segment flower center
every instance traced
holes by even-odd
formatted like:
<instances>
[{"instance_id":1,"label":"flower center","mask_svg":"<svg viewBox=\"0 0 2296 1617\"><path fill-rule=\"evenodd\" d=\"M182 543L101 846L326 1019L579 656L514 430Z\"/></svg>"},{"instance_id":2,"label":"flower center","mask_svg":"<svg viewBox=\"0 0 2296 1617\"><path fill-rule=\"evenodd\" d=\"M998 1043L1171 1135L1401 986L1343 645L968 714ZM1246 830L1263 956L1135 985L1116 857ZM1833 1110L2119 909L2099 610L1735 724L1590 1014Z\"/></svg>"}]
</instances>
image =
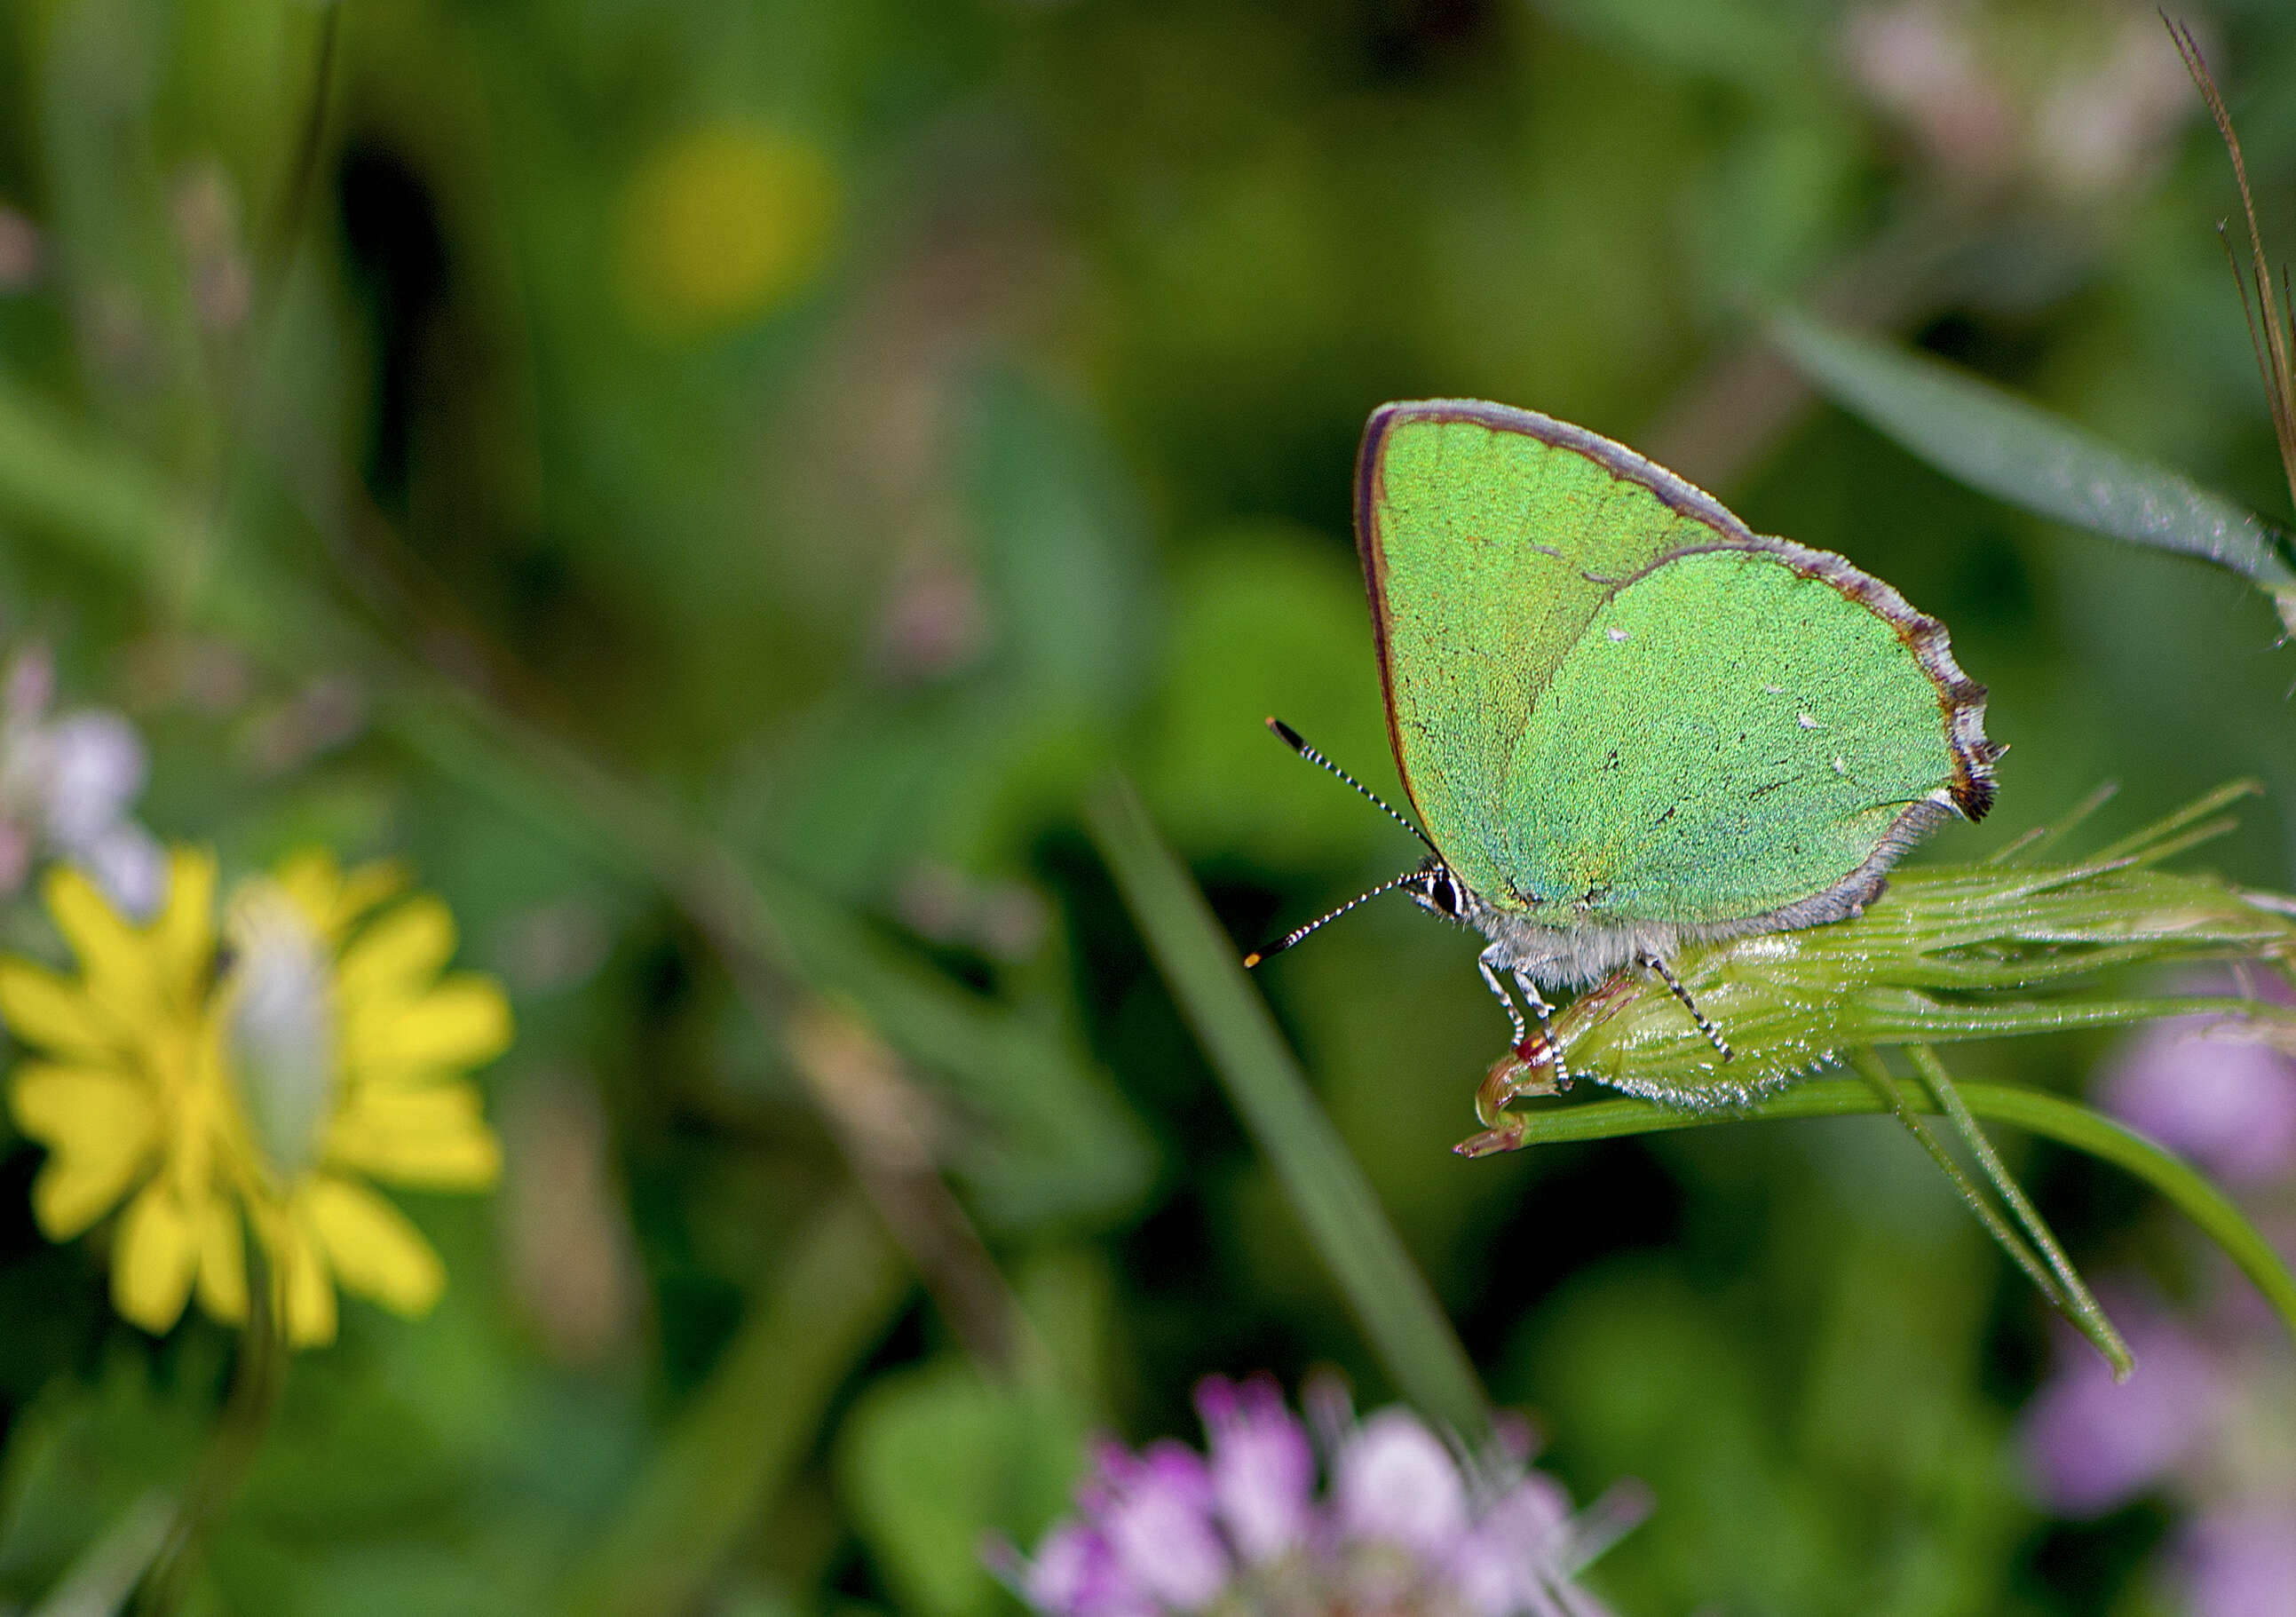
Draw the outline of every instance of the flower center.
<instances>
[{"instance_id":1,"label":"flower center","mask_svg":"<svg viewBox=\"0 0 2296 1617\"><path fill-rule=\"evenodd\" d=\"M285 891L266 881L245 886L234 899L225 929L231 951L225 1034L229 1071L237 1083L254 1142L283 1180L296 1179L316 1163L337 1087L336 1025L327 941Z\"/></svg>"}]
</instances>

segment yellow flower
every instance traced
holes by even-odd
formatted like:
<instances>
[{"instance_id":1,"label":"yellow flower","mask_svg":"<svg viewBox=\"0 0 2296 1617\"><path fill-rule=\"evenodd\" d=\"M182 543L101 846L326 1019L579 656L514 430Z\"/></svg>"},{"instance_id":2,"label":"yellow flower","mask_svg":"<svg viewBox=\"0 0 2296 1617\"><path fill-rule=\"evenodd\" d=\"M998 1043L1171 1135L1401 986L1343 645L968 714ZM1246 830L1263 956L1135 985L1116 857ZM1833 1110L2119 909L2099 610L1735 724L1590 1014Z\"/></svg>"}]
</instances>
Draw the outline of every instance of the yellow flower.
<instances>
[{"instance_id":1,"label":"yellow flower","mask_svg":"<svg viewBox=\"0 0 2296 1617\"><path fill-rule=\"evenodd\" d=\"M77 1235L126 1201L113 1252L113 1295L121 1315L153 1332L165 1331L180 1315L195 1283L204 1309L227 1322L245 1317L246 1277L241 1222L230 1194L231 1163L238 1151L236 1108L224 1078L211 1001L215 865L207 855L178 850L172 858L167 902L145 926L123 920L88 878L72 868L53 868L44 886L50 912L82 967L77 981L20 960L0 960L0 1014L17 1039L46 1055L17 1067L8 1096L19 1129L50 1149L32 1191L35 1216L44 1234L58 1242Z\"/></svg>"},{"instance_id":2,"label":"yellow flower","mask_svg":"<svg viewBox=\"0 0 2296 1617\"><path fill-rule=\"evenodd\" d=\"M797 294L817 275L831 253L839 209L839 176L827 152L801 136L734 123L691 129L651 155L631 176L618 221L624 295L642 324L672 337L699 336L738 327Z\"/></svg>"},{"instance_id":3,"label":"yellow flower","mask_svg":"<svg viewBox=\"0 0 2296 1617\"><path fill-rule=\"evenodd\" d=\"M242 1218L263 1247L289 1341L305 1346L333 1339L336 1286L413 1316L434 1303L446 1279L439 1258L407 1219L364 1182L371 1178L435 1189L484 1189L499 1173L499 1150L464 1071L501 1054L512 1036L508 1005L489 980L439 976L455 943L452 919L438 899L418 894L384 908L404 877L381 865L343 874L329 855L303 854L233 896L224 970L217 971L214 859L181 850L173 856L168 904L148 926L123 920L83 874L61 868L46 882L47 903L82 969L76 981L25 961L0 961L0 1012L18 1040L46 1055L18 1066L8 1096L18 1125L51 1152L33 1188L36 1218L51 1240L70 1239L126 1202L112 1253L114 1301L123 1317L155 1333L171 1327L193 1293L210 1315L234 1324L247 1314Z\"/></svg>"}]
</instances>

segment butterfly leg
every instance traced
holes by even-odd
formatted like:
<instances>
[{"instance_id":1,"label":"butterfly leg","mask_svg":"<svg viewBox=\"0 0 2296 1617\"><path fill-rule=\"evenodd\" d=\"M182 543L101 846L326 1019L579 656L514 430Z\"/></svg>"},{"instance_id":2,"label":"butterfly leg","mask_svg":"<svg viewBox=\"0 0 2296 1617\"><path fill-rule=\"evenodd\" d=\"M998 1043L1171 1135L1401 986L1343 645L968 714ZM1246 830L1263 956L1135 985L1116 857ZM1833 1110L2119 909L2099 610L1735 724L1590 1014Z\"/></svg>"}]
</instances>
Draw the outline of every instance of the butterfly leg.
<instances>
[{"instance_id":1,"label":"butterfly leg","mask_svg":"<svg viewBox=\"0 0 2296 1617\"><path fill-rule=\"evenodd\" d=\"M1514 1055L1524 1063L1535 1063L1542 1053L1551 1057L1554 1064L1553 1085L1555 1093L1569 1088L1571 1077L1547 1029L1550 1008L1529 978L1518 971L1513 975L1540 1024L1540 1046L1532 1046L1525 1022L1497 973L1496 957L1499 950L1496 944L1478 956L1478 967L1490 990L1504 1006L1513 1029ZM1508 1095L1529 1092L1547 1093L1544 1088L1536 1090L1511 1089Z\"/></svg>"},{"instance_id":2,"label":"butterfly leg","mask_svg":"<svg viewBox=\"0 0 2296 1617\"><path fill-rule=\"evenodd\" d=\"M1552 1008L1545 999L1537 984L1527 973L1518 967L1513 973L1516 983L1531 1012L1539 1023L1541 1039L1554 1063L1553 1081L1557 1092L1567 1090L1571 1087L1572 1076L1551 1032Z\"/></svg>"},{"instance_id":3,"label":"butterfly leg","mask_svg":"<svg viewBox=\"0 0 2296 1617\"><path fill-rule=\"evenodd\" d=\"M1491 949L1486 949L1478 958L1479 970L1490 990L1502 1005L1510 1021L1514 1042L1519 1047L1528 1035L1525 1022L1512 997L1503 985L1494 968Z\"/></svg>"},{"instance_id":4,"label":"butterfly leg","mask_svg":"<svg viewBox=\"0 0 2296 1617\"><path fill-rule=\"evenodd\" d=\"M1724 1063L1733 1059L1733 1052L1717 1029L1701 1010L1685 986L1665 962L1654 955L1647 955L1642 957L1641 964L1660 979L1688 1012L1699 1030L1718 1052Z\"/></svg>"}]
</instances>

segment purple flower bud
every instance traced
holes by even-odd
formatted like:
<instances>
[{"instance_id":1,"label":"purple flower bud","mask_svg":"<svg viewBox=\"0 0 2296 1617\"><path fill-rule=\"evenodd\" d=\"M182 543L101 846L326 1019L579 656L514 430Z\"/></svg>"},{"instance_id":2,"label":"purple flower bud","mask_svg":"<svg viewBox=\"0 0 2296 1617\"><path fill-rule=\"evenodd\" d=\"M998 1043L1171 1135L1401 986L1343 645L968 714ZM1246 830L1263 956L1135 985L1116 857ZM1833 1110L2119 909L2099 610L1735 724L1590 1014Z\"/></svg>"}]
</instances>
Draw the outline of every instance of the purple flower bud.
<instances>
[{"instance_id":1,"label":"purple flower bud","mask_svg":"<svg viewBox=\"0 0 2296 1617\"><path fill-rule=\"evenodd\" d=\"M1196 1396L1210 1437L1210 1461L1176 1442L1158 1443L1138 1456L1105 1442L1077 1491L1078 1513L1044 1535L1032 1562L998 1542L985 1552L989 1566L1042 1617L1163 1617L1189 1613L1441 1613L1446 1617L1602 1617L1602 1609L1571 1582L1576 1572L1642 1514L1603 1506L1574 1520L1558 1484L1523 1468L1524 1432L1492 1443L1465 1469L1414 1415L1390 1408L1358 1424L1336 1384L1311 1387L1307 1397L1316 1442L1265 1377L1237 1385L1217 1376L1200 1383ZM1330 1458L1330 1490L1319 1500L1315 1494L1317 1448Z\"/></svg>"},{"instance_id":2,"label":"purple flower bud","mask_svg":"<svg viewBox=\"0 0 2296 1617\"><path fill-rule=\"evenodd\" d=\"M158 914L166 898L168 873L168 855L156 837L138 823L123 820L109 828L83 851L87 867L111 899L127 916L147 922Z\"/></svg>"},{"instance_id":3,"label":"purple flower bud","mask_svg":"<svg viewBox=\"0 0 2296 1617\"><path fill-rule=\"evenodd\" d=\"M2134 1313L2124 1320L2125 1333L2137 1358L2137 1369L2126 1383L2115 1383L2103 1360L2084 1350L2062 1353L2058 1368L2026 1408L2021 1441L2030 1474L2042 1500L2062 1515L2092 1517L2119 1506L2159 1481L2205 1437L2222 1397L2218 1367L2206 1349L2164 1316Z\"/></svg>"},{"instance_id":4,"label":"purple flower bud","mask_svg":"<svg viewBox=\"0 0 2296 1617\"><path fill-rule=\"evenodd\" d=\"M1310 1525L1316 1462L1305 1426L1291 1414L1272 1378L1256 1377L1238 1386L1215 1375L1199 1383L1195 1399L1209 1437L1210 1481L1219 1520L1244 1562L1256 1564L1279 1556L1305 1538Z\"/></svg>"},{"instance_id":5,"label":"purple flower bud","mask_svg":"<svg viewBox=\"0 0 2296 1617\"><path fill-rule=\"evenodd\" d=\"M2214 1018L2188 1018L2161 1023L2133 1040L2103 1080L2101 1099L2107 1110L2161 1144L2190 1156L2227 1182L2253 1183L2286 1174L2296 1163L2296 1063L2266 1045L2238 1038L2209 1037Z\"/></svg>"},{"instance_id":6,"label":"purple flower bud","mask_svg":"<svg viewBox=\"0 0 2296 1617\"><path fill-rule=\"evenodd\" d=\"M75 854L83 853L116 824L144 783L148 766L141 738L127 720L110 712L88 711L64 718L47 732L48 830L57 846Z\"/></svg>"},{"instance_id":7,"label":"purple flower bud","mask_svg":"<svg viewBox=\"0 0 2296 1617\"><path fill-rule=\"evenodd\" d=\"M1124 1579L1165 1607L1193 1612L1209 1604L1229 1581L1230 1560L1212 1520L1214 1493L1210 1474L1201 1457L1176 1441L1156 1443L1136 1459L1117 1449L1103 1457L1102 1472L1105 1492L1098 1511L1099 1523Z\"/></svg>"},{"instance_id":8,"label":"purple flower bud","mask_svg":"<svg viewBox=\"0 0 2296 1617\"><path fill-rule=\"evenodd\" d=\"M1434 1561L1446 1561L1456 1549L1468 1524L1466 1488L1452 1456L1413 1414L1393 1407L1367 1417L1336 1457L1333 1493L1342 1530L1351 1536L1397 1544Z\"/></svg>"},{"instance_id":9,"label":"purple flower bud","mask_svg":"<svg viewBox=\"0 0 2296 1617\"><path fill-rule=\"evenodd\" d=\"M1570 1537L1570 1512L1561 1487L1544 1476L1526 1475L1494 1502L1462 1540L1449 1567L1453 1580L1470 1607L1483 1617L1507 1617L1507 1613L1537 1609L1546 1594L1543 1570L1552 1564Z\"/></svg>"},{"instance_id":10,"label":"purple flower bud","mask_svg":"<svg viewBox=\"0 0 2296 1617\"><path fill-rule=\"evenodd\" d=\"M2194 1617L2280 1617L2296 1610L2296 1499L2282 1499L2203 1515L2192 1525L2181 1547L2185 1594Z\"/></svg>"},{"instance_id":11,"label":"purple flower bud","mask_svg":"<svg viewBox=\"0 0 2296 1617\"><path fill-rule=\"evenodd\" d=\"M1113 1552L1102 1534L1079 1522L1064 1521L1046 1532L1033 1560L999 1567L1011 1580L1019 1596L1036 1610L1065 1617L1148 1617L1154 1605L1130 1588L1119 1570Z\"/></svg>"},{"instance_id":12,"label":"purple flower bud","mask_svg":"<svg viewBox=\"0 0 2296 1617\"><path fill-rule=\"evenodd\" d=\"M45 645L35 644L20 652L9 665L0 699L0 714L11 726L21 729L36 725L45 714L53 692L53 667L52 655Z\"/></svg>"}]
</instances>

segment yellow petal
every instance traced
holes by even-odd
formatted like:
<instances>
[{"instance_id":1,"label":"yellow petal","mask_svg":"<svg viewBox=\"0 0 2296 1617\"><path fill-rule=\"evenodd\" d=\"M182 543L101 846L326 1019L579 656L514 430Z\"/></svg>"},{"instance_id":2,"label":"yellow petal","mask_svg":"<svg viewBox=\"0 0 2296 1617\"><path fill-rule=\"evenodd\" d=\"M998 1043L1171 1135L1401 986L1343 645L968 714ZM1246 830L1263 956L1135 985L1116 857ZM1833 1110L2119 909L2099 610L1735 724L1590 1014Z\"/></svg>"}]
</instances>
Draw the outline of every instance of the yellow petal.
<instances>
[{"instance_id":1,"label":"yellow petal","mask_svg":"<svg viewBox=\"0 0 2296 1617\"><path fill-rule=\"evenodd\" d=\"M446 1286L445 1266L425 1239L397 1208L365 1188L337 1178L320 1176L313 1180L308 1194L308 1215L344 1291L368 1297L406 1317L419 1317L433 1307Z\"/></svg>"},{"instance_id":2,"label":"yellow petal","mask_svg":"<svg viewBox=\"0 0 2296 1617\"><path fill-rule=\"evenodd\" d=\"M112 1288L116 1309L123 1317L155 1334L166 1333L180 1317L192 1285L198 1253L198 1233L193 1214L180 1202L164 1179L152 1181L131 1202L122 1219L113 1256Z\"/></svg>"},{"instance_id":3,"label":"yellow petal","mask_svg":"<svg viewBox=\"0 0 2296 1617\"><path fill-rule=\"evenodd\" d=\"M271 1238L266 1243L290 1344L298 1348L326 1345L335 1339L337 1326L334 1290L316 1233L310 1227L304 1198L299 1195L271 1225Z\"/></svg>"},{"instance_id":4,"label":"yellow petal","mask_svg":"<svg viewBox=\"0 0 2296 1617\"><path fill-rule=\"evenodd\" d=\"M212 964L215 937L216 859L211 853L200 850L178 848L172 851L167 899L161 913L152 923L152 940L168 983L188 1002L196 997Z\"/></svg>"},{"instance_id":5,"label":"yellow petal","mask_svg":"<svg viewBox=\"0 0 2296 1617\"><path fill-rule=\"evenodd\" d=\"M373 862L344 874L330 851L308 849L290 857L275 871L275 879L302 908L314 925L333 942L339 942L362 915L404 887L408 880L405 867L396 861Z\"/></svg>"},{"instance_id":6,"label":"yellow petal","mask_svg":"<svg viewBox=\"0 0 2296 1617\"><path fill-rule=\"evenodd\" d=\"M453 953L456 930L446 904L426 893L408 899L376 920L343 951L337 973L339 1003L349 1008L385 996L413 1000L437 978Z\"/></svg>"},{"instance_id":7,"label":"yellow petal","mask_svg":"<svg viewBox=\"0 0 2296 1617\"><path fill-rule=\"evenodd\" d=\"M471 1068L492 1060L510 1046L512 1031L510 1006L498 986L490 979L472 974L452 977L418 999L385 1014L385 1006L347 1007L342 1048L346 1067L354 1073Z\"/></svg>"},{"instance_id":8,"label":"yellow petal","mask_svg":"<svg viewBox=\"0 0 2296 1617\"><path fill-rule=\"evenodd\" d=\"M343 879L337 899L335 927L338 936L346 932L365 913L403 890L410 879L406 865L398 860L373 861L352 869Z\"/></svg>"},{"instance_id":9,"label":"yellow petal","mask_svg":"<svg viewBox=\"0 0 2296 1617\"><path fill-rule=\"evenodd\" d=\"M303 849L291 854L275 867L272 877L307 914L313 925L324 931L333 914L341 883L339 866L332 854L323 849Z\"/></svg>"},{"instance_id":10,"label":"yellow petal","mask_svg":"<svg viewBox=\"0 0 2296 1617\"><path fill-rule=\"evenodd\" d=\"M246 1320L248 1303L246 1258L241 1221L231 1202L219 1195L209 1197L200 1218L197 1293L202 1309L211 1317L228 1325L239 1325Z\"/></svg>"},{"instance_id":11,"label":"yellow petal","mask_svg":"<svg viewBox=\"0 0 2296 1617\"><path fill-rule=\"evenodd\" d=\"M115 911L101 890L80 870L62 865L52 867L43 886L46 903L58 926L81 963L88 996L128 1026L142 1025L159 1013L162 1001L155 954L140 933L141 929Z\"/></svg>"},{"instance_id":12,"label":"yellow petal","mask_svg":"<svg viewBox=\"0 0 2296 1617\"><path fill-rule=\"evenodd\" d=\"M82 987L29 961L0 959L0 1015L15 1038L68 1059L103 1062L125 1050L127 1041L116 1020L90 998Z\"/></svg>"},{"instance_id":13,"label":"yellow petal","mask_svg":"<svg viewBox=\"0 0 2296 1617\"><path fill-rule=\"evenodd\" d=\"M327 1160L384 1179L436 1189L476 1190L491 1186L500 1176L501 1153L497 1139L483 1120L478 1090L466 1081L454 1080L424 1085L363 1085L339 1112L331 1128L327 1145Z\"/></svg>"},{"instance_id":14,"label":"yellow petal","mask_svg":"<svg viewBox=\"0 0 2296 1617\"><path fill-rule=\"evenodd\" d=\"M148 1088L118 1071L36 1064L20 1067L9 1088L10 1110L22 1133L47 1146L51 1153L34 1185L33 1209L42 1232L52 1241L63 1241L79 1234L113 1207L152 1162L159 1119Z\"/></svg>"}]
</instances>

